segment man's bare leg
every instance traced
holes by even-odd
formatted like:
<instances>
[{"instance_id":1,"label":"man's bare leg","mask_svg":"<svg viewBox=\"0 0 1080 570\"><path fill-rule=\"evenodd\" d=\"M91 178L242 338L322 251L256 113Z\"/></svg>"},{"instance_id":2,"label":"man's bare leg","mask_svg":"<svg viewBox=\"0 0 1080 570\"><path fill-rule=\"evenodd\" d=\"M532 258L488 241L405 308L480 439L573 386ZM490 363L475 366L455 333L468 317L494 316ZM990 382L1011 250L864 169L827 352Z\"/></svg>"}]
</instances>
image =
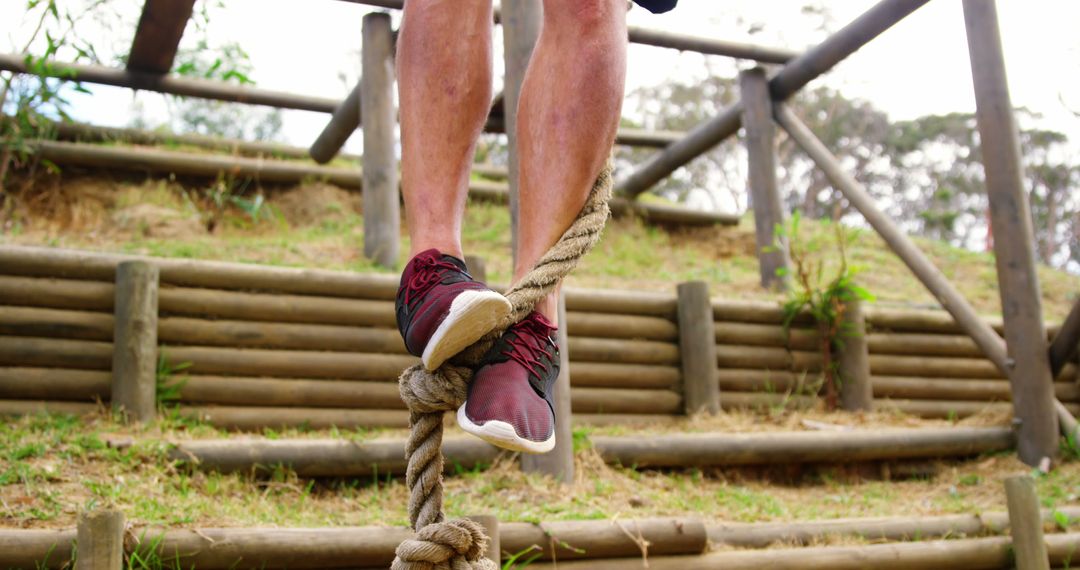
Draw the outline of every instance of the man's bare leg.
<instances>
[{"instance_id":1,"label":"man's bare leg","mask_svg":"<svg viewBox=\"0 0 1080 570\"><path fill-rule=\"evenodd\" d=\"M403 24L398 38L397 57L402 148L402 184L407 224L411 240L411 256L431 248L462 258L461 227L475 146L487 116L492 96L492 0L409 0L405 5Z\"/></svg>"},{"instance_id":2,"label":"man's bare leg","mask_svg":"<svg viewBox=\"0 0 1080 570\"><path fill-rule=\"evenodd\" d=\"M524 79L518 110L519 188L519 232L515 280L521 278L556 241L569 226L583 205L595 179L608 157L618 127L625 82L627 33L625 0L544 0L544 20L540 36ZM557 293L537 304L537 309L553 323L557 324Z\"/></svg>"}]
</instances>

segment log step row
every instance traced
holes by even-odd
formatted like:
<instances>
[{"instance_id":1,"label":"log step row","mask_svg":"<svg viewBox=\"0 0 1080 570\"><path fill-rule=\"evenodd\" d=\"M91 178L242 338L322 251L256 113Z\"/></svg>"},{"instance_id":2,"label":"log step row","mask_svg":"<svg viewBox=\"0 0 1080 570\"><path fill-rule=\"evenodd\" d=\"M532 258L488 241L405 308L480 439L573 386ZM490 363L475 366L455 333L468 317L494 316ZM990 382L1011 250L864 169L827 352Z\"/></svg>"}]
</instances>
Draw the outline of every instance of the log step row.
<instances>
[{"instance_id":1,"label":"log step row","mask_svg":"<svg viewBox=\"0 0 1080 570\"><path fill-rule=\"evenodd\" d=\"M950 401L913 399L874 398L874 410L887 411L895 411L929 419L950 419L967 417L986 411L1012 411L1012 404L1007 402L959 400ZM792 409L816 409L822 406L820 398L807 396L776 393L750 392L728 392L721 395L721 408L727 410L770 410L779 408ZM1064 403L1065 408L1075 415L1080 414L1080 403Z\"/></svg>"},{"instance_id":2,"label":"log step row","mask_svg":"<svg viewBox=\"0 0 1080 570\"><path fill-rule=\"evenodd\" d=\"M871 373L877 376L899 376L937 378L962 378L1005 379L992 362L983 358L916 356L871 353L869 357ZM717 344L717 365L722 369L767 369L773 371L819 371L822 365L820 353L778 347ZM1062 370L1058 377L1059 381L1074 381L1077 377L1077 366L1070 362Z\"/></svg>"},{"instance_id":3,"label":"log step row","mask_svg":"<svg viewBox=\"0 0 1080 570\"><path fill-rule=\"evenodd\" d=\"M871 378L875 397L908 398L942 400L986 400L1009 401L1012 396L1008 380L987 380L967 378L937 378L890 376L875 376ZM805 389L818 381L817 375L755 369L720 369L717 374L721 391L758 392L786 392L803 393ZM1080 401L1080 385L1068 378L1053 384L1058 400L1071 402Z\"/></svg>"},{"instance_id":4,"label":"log step row","mask_svg":"<svg viewBox=\"0 0 1080 570\"><path fill-rule=\"evenodd\" d=\"M399 280L395 274L360 274L351 272L266 266L238 263L110 254L37 247L0 247L0 274L5 281L18 276L23 282L34 281L98 282L111 289L117 263L127 260L145 260L159 267L162 291L172 287L235 291L266 291L289 295L391 301L396 297ZM677 299L674 294L633 291L618 291L567 287L565 291L568 310L575 311L654 316L674 320ZM98 302L111 304L111 300L99 296Z\"/></svg>"},{"instance_id":5,"label":"log step row","mask_svg":"<svg viewBox=\"0 0 1080 570\"><path fill-rule=\"evenodd\" d=\"M170 364L190 363L189 373L249 376L298 377L394 381L404 369L419 361L408 354L388 352L378 353L373 346L370 352L340 352L254 349L198 346L164 346L159 349ZM110 342L15 336L0 336L0 365L56 367L98 370L110 370L112 361L112 346ZM671 371L680 365L678 345L653 341L633 341L577 337L570 339L569 351L574 363L603 363L615 365L645 365L648 377L639 381L647 385L671 381ZM618 369L626 372L639 370L633 367ZM626 379L627 385L635 385L636 379ZM597 367L584 367L593 371Z\"/></svg>"},{"instance_id":6,"label":"log step row","mask_svg":"<svg viewBox=\"0 0 1080 570\"><path fill-rule=\"evenodd\" d=\"M241 406L334 408L351 408L375 410L405 410L396 383L305 379L284 379L229 377L206 375L186 375L177 379L179 401L183 403ZM9 367L0 369L0 398L16 400L31 399L74 401L109 401L111 394L111 372L99 371ZM651 414L675 414L681 412L682 396L673 390L582 387L576 386L571 389L572 410L583 413Z\"/></svg>"}]
</instances>

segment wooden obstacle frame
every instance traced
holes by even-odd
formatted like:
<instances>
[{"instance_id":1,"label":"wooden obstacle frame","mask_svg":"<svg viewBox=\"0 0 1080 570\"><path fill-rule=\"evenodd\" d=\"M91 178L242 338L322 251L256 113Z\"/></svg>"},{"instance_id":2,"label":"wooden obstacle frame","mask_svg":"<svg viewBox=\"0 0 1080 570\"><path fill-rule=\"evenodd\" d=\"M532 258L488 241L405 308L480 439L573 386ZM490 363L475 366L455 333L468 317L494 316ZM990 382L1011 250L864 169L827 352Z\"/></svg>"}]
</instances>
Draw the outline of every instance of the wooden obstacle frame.
<instances>
[{"instance_id":1,"label":"wooden obstacle frame","mask_svg":"<svg viewBox=\"0 0 1080 570\"><path fill-rule=\"evenodd\" d=\"M751 140L751 186L759 201L776 202L768 113L811 158L929 289L1000 375L994 378L977 362L927 362L921 373L947 378L979 378L991 383L1006 377L1019 427L1019 455L1032 466L1057 456L1060 431L1075 431L1076 420L1068 412L1071 389L1054 382L1080 338L1080 315L1071 315L1059 336L1048 340L1043 323L1031 244L1033 240L1027 197L1023 189L1017 130L1008 91L994 0L964 0L964 10L976 99L976 115L982 148L995 241L999 283L1006 310L1002 335L985 323L909 238L878 210L866 192L784 103L797 91L929 1L925 0L882 0L821 43L798 55L780 50L631 29L629 41L782 64L774 74L745 73L742 98L676 140L636 132L636 139L663 146L661 151L634 172L618 180L617 191L626 197L634 198L736 132L745 121ZM363 117L384 133L391 119L385 107L370 117L361 110L392 88L392 78L368 75L344 102L167 75L188 14L184 4L151 1L146 4L126 70L50 61L49 74L63 79L106 84L182 95L328 113L335 115L312 153L322 161L335 154ZM956 397L946 408L933 406L921 397L930 392L895 356L869 354L869 374L884 377L881 393L895 395L898 407L925 414L974 410L975 394L1000 395L1002 384L951 383L949 392ZM538 2L530 0L521 14L495 14L508 40L507 67L508 79L523 68L537 29ZM508 81L508 90L494 102L490 126L508 130L513 141L515 81ZM392 264L388 251L396 251L397 234L392 231L365 232L365 252ZM397 172L396 158L384 148L374 148L365 158L365 171ZM780 356L761 349L754 352L761 361L778 362L791 373L808 364L797 349ZM98 340L66 341L65 350L79 348L70 358L88 365L104 348ZM663 348L640 345L649 360L635 365L662 366L673 364ZM782 210L772 207L757 213L759 230L766 232L782 220ZM0 71L29 72L23 56L0 54ZM766 274L785 265L784 256L758 248ZM396 184L384 184L373 202L397 206ZM602 342L576 347L579 353L611 354L612 347ZM401 0L355 0L359 3L401 10ZM216 369L223 374L239 374L222 354ZM512 177L506 194L513 210L516 189ZM598 409L598 402L581 395L582 407ZM954 376L937 374L936 364L958 373ZM657 400L660 409L678 409L669 400ZM627 415L636 413L641 406L624 402ZM371 222L380 227L397 221L379 218ZM37 345L35 354L48 354L53 348ZM609 402L613 393L591 393ZM383 49L379 58L393 58L392 50ZM718 363L730 356L717 348ZM390 206L381 215L397 217ZM732 381L721 372L720 383Z\"/></svg>"}]
</instances>

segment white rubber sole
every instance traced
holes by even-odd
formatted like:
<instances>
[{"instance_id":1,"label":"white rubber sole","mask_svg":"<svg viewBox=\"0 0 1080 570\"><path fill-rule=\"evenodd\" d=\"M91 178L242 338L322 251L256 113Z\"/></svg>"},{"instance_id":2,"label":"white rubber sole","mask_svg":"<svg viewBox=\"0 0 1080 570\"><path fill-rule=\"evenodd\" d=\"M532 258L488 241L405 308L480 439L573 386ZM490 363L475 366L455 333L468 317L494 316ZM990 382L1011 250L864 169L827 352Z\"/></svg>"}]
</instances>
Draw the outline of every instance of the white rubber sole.
<instances>
[{"instance_id":1,"label":"white rubber sole","mask_svg":"<svg viewBox=\"0 0 1080 570\"><path fill-rule=\"evenodd\" d=\"M481 425L473 423L468 417L465 411L465 404L457 410L457 422L463 430L495 446L512 451L534 454L540 454L550 452L555 446L556 438L554 433L546 440L542 442L534 442L519 437L512 426L506 422L491 420Z\"/></svg>"},{"instance_id":2,"label":"white rubber sole","mask_svg":"<svg viewBox=\"0 0 1080 570\"><path fill-rule=\"evenodd\" d=\"M494 329L512 310L512 304L501 294L488 290L462 292L452 301L450 309L446 317L429 339L421 358L424 366L427 370L435 370L447 360L475 342Z\"/></svg>"}]
</instances>

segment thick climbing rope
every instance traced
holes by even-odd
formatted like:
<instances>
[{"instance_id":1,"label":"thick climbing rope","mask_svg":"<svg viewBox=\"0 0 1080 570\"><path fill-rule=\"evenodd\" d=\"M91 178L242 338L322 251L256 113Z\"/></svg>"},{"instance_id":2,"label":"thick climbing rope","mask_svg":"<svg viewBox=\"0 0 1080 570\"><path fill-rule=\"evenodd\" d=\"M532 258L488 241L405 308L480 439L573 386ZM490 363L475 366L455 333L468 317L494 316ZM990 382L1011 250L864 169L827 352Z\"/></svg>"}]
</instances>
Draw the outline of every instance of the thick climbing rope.
<instances>
[{"instance_id":1,"label":"thick climbing rope","mask_svg":"<svg viewBox=\"0 0 1080 570\"><path fill-rule=\"evenodd\" d=\"M612 189L612 168L610 162L603 169L594 184L584 206L572 224L526 275L505 294L514 308L508 317L491 333L431 373L418 364L405 370L399 380L400 395L410 411L410 434L406 447L407 468L406 481L410 491L409 507L410 521L417 535L399 545L391 570L497 570L497 564L483 557L489 541L480 524L467 519L446 520L442 511L444 458L441 452L443 433L443 412L455 410L464 403L473 369L499 336L511 325L524 319L541 299L547 296L562 279L571 273L581 259L597 242L610 214L608 203Z\"/></svg>"}]
</instances>

